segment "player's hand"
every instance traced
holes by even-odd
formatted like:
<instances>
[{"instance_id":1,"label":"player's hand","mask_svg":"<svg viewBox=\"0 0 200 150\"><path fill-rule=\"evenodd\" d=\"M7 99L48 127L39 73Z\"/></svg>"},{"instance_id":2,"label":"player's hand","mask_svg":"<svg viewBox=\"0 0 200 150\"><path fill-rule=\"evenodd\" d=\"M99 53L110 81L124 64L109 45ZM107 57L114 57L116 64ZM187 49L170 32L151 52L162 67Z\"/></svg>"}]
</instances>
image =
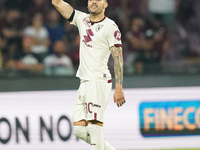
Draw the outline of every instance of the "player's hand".
<instances>
[{"instance_id":1,"label":"player's hand","mask_svg":"<svg viewBox=\"0 0 200 150\"><path fill-rule=\"evenodd\" d=\"M122 89L116 89L113 97L114 97L114 103L116 103L118 107L122 106L126 101L124 95L124 93Z\"/></svg>"}]
</instances>

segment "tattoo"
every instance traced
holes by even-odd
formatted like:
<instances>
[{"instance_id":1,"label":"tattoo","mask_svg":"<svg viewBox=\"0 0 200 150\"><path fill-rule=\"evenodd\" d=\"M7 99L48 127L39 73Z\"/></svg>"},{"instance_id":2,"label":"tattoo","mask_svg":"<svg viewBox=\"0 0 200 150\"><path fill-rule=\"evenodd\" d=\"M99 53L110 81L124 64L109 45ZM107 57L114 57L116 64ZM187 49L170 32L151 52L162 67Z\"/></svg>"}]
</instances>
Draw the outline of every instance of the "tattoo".
<instances>
[{"instance_id":1,"label":"tattoo","mask_svg":"<svg viewBox=\"0 0 200 150\"><path fill-rule=\"evenodd\" d=\"M110 48L112 55L112 56L114 60L114 65L115 79L115 83L121 85L122 87L123 81L123 58L122 51L122 47L116 47L114 46Z\"/></svg>"}]
</instances>

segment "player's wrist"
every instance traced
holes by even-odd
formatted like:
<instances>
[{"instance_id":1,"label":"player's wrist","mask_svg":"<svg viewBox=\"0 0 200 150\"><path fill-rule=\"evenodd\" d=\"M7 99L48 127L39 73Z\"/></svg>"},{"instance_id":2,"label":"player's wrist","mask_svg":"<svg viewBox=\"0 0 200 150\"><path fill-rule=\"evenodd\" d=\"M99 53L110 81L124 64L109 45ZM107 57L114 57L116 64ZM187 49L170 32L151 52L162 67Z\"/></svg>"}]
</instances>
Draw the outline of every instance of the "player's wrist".
<instances>
[{"instance_id":1,"label":"player's wrist","mask_svg":"<svg viewBox=\"0 0 200 150\"><path fill-rule=\"evenodd\" d=\"M116 84L115 89L116 90L122 90L122 85L118 84Z\"/></svg>"}]
</instances>

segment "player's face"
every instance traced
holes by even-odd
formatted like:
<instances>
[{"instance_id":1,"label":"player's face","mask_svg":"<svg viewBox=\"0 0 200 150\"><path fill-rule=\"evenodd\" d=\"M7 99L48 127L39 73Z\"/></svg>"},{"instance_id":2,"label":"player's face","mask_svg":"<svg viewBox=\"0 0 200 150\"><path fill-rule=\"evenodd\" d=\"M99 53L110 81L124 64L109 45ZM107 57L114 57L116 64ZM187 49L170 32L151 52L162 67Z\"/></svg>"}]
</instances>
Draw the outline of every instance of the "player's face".
<instances>
[{"instance_id":1,"label":"player's face","mask_svg":"<svg viewBox=\"0 0 200 150\"><path fill-rule=\"evenodd\" d=\"M91 14L96 15L103 13L104 13L105 9L108 5L109 4L105 1L107 0L88 0L88 9Z\"/></svg>"}]
</instances>

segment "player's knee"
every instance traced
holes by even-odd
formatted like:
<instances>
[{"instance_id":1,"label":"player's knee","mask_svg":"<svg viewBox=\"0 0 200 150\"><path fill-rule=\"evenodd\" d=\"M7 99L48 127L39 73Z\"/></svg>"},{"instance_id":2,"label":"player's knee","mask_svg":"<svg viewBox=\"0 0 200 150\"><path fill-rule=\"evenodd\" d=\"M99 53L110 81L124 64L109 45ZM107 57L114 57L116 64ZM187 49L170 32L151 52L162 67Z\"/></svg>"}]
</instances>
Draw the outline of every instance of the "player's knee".
<instances>
[{"instance_id":1,"label":"player's knee","mask_svg":"<svg viewBox=\"0 0 200 150\"><path fill-rule=\"evenodd\" d=\"M80 135L80 130L78 126L73 126L73 130L74 136L75 134L78 138Z\"/></svg>"},{"instance_id":2,"label":"player's knee","mask_svg":"<svg viewBox=\"0 0 200 150\"><path fill-rule=\"evenodd\" d=\"M73 126L73 130L74 136L75 134L78 138L83 139L84 137L83 131L84 132L83 126Z\"/></svg>"},{"instance_id":3,"label":"player's knee","mask_svg":"<svg viewBox=\"0 0 200 150\"><path fill-rule=\"evenodd\" d=\"M84 126L73 126L73 133L80 139L88 143L89 144L91 144L90 136L89 135L87 131L86 132L86 127Z\"/></svg>"}]
</instances>

